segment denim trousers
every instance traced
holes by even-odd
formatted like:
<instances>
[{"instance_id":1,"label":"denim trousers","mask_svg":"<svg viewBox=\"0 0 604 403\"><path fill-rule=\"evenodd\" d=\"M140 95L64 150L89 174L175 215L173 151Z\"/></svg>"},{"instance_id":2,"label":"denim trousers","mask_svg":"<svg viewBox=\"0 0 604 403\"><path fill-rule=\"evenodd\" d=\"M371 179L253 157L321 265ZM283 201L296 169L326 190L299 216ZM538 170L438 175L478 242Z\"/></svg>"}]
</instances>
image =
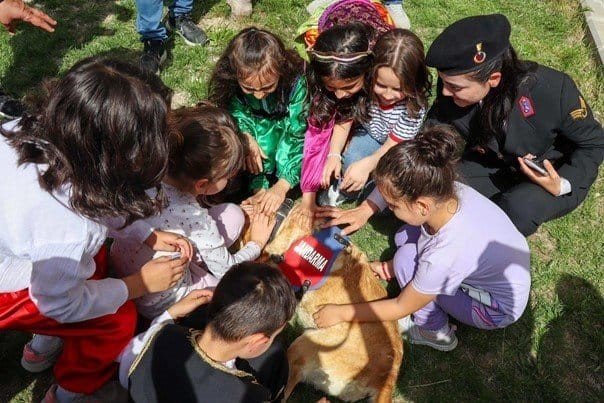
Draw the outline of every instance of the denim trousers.
<instances>
[{"instance_id":1,"label":"denim trousers","mask_svg":"<svg viewBox=\"0 0 604 403\"><path fill-rule=\"evenodd\" d=\"M350 165L374 153L383 145L369 135L368 131L362 126L360 125L355 127L353 134L343 154L342 177ZM348 200L359 200L365 197L374 189L374 181L370 177L362 190L355 192L348 192L340 191L341 195L345 196Z\"/></svg>"},{"instance_id":2,"label":"denim trousers","mask_svg":"<svg viewBox=\"0 0 604 403\"><path fill-rule=\"evenodd\" d=\"M163 0L136 0L137 12L136 22L137 30L141 36L141 41L150 40L166 40L168 36L166 28L162 23L163 9ZM169 6L169 13L174 16L180 16L191 12L193 4L193 0L174 0Z\"/></svg>"}]
</instances>

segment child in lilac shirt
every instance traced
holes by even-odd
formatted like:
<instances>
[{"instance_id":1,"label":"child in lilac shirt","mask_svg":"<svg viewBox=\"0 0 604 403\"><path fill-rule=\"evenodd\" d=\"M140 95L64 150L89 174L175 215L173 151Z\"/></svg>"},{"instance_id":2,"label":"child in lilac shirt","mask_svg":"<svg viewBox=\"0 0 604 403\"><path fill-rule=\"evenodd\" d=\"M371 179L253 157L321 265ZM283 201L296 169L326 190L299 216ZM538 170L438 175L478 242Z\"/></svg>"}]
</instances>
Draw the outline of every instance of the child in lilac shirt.
<instances>
[{"instance_id":1,"label":"child in lilac shirt","mask_svg":"<svg viewBox=\"0 0 604 403\"><path fill-rule=\"evenodd\" d=\"M527 304L530 288L530 252L526 241L502 210L489 200L471 188L456 181L455 162L458 138L455 132L444 125L426 129L417 136L414 142L401 143L390 150L380 161L375 172L376 186L395 215L406 223L397 234L395 239L398 249L392 261L371 263L372 270L380 277L387 280L396 277L402 290L398 298L351 305L326 305L314 314L318 327L330 326L343 321L380 321L400 319L413 313L413 321L408 330L411 343L428 345L441 351L450 351L458 345L453 326L449 325L449 314L464 324L483 329L503 328L519 319Z\"/></svg>"}]
</instances>

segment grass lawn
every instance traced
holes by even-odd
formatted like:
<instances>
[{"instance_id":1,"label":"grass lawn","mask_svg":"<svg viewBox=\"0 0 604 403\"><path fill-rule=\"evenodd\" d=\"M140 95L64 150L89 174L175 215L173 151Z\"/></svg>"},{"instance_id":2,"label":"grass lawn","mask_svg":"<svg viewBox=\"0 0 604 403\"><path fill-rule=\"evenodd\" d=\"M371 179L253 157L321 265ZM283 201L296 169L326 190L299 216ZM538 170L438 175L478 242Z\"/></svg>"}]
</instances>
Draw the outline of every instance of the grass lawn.
<instances>
[{"instance_id":1,"label":"grass lawn","mask_svg":"<svg viewBox=\"0 0 604 403\"><path fill-rule=\"evenodd\" d=\"M504 330L487 332L459 326L460 346L448 354L405 344L404 361L397 384L396 399L420 401L500 400L513 401L602 401L604 397L604 303L602 296L604 289L604 233L604 177L602 173L584 204L570 215L545 225L529 239L532 250L533 283L530 302L522 320ZM579 0L406 0L406 7L414 29L427 46L445 26L464 16L497 12L506 13L512 24L512 42L521 56L567 72L574 79L600 120L604 119L604 72L590 44ZM43 79L63 72L79 59L91 55L104 54L136 61L141 48L134 25L135 11L134 0L111 1L107 0L33 0L34 4L41 7L60 22L53 35L25 27L12 37L0 29L0 84L4 90L20 96ZM307 17L304 6L310 1L294 0L256 0L254 14L246 20L232 20L224 0L197 0L194 16L209 33L212 41L206 48L189 48L177 37L171 64L162 74L162 79L175 90L175 103L182 106L205 98L209 73L228 40L243 27L254 24L276 32L290 44L297 26ZM21 350L29 335L3 331L0 335L0 402L40 401L51 380L51 373L34 376L25 372L19 365ZM397 225L390 217L375 220L352 237L373 259L388 258L393 254L392 235ZM321 395L301 385L295 392L294 401L307 402Z\"/></svg>"}]
</instances>

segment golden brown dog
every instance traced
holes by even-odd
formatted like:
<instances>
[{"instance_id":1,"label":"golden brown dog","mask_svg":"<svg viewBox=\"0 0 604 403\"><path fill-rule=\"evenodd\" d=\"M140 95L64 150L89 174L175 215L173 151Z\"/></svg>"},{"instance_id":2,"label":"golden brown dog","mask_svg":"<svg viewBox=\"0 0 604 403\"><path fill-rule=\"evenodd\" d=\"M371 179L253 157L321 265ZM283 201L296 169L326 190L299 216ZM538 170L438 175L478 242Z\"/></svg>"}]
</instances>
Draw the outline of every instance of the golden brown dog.
<instances>
[{"instance_id":1,"label":"golden brown dog","mask_svg":"<svg viewBox=\"0 0 604 403\"><path fill-rule=\"evenodd\" d=\"M401 337L396 322L358 323L342 323L329 328L317 329L312 316L319 306L327 303L338 304L356 303L385 298L387 293L372 273L366 255L355 246L351 245L339 255L332 268L330 276L319 289L308 291L301 300L297 310L297 318L306 330L291 345L288 350L290 373L286 391L287 398L299 382L311 383L317 389L346 401L354 401L369 397L375 402L391 402L393 390L396 382L403 354ZM283 222L273 241L268 244L263 255L263 261L271 254L283 254L293 242L311 233L309 226L303 227L294 210Z\"/></svg>"}]
</instances>

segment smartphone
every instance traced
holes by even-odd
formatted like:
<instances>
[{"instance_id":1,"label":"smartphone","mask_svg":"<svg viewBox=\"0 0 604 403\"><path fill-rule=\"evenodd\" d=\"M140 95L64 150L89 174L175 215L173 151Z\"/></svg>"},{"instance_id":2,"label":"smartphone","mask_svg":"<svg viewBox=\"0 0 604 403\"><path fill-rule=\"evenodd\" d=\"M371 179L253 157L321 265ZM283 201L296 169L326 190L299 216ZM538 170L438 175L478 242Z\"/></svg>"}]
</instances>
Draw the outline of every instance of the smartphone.
<instances>
[{"instance_id":1,"label":"smartphone","mask_svg":"<svg viewBox=\"0 0 604 403\"><path fill-rule=\"evenodd\" d=\"M533 160L527 158L523 158L523 160L528 167L537 172L543 175L548 175L548 173L542 165L542 163L533 161Z\"/></svg>"},{"instance_id":2,"label":"smartphone","mask_svg":"<svg viewBox=\"0 0 604 403\"><path fill-rule=\"evenodd\" d=\"M176 252L170 255L168 256L170 256L170 260L176 260L180 259L182 255L181 252Z\"/></svg>"}]
</instances>

